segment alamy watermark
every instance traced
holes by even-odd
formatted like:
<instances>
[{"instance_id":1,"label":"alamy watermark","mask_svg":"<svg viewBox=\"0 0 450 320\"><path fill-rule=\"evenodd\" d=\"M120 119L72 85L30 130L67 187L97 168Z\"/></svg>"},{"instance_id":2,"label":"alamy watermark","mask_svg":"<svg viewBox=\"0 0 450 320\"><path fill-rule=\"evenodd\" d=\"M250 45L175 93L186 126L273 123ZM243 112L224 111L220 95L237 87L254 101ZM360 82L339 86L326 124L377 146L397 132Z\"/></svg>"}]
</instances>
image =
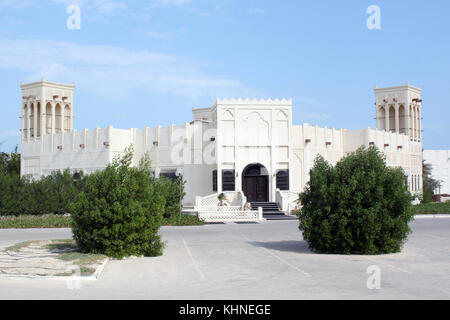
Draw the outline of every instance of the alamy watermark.
<instances>
[{"instance_id":1,"label":"alamy watermark","mask_svg":"<svg viewBox=\"0 0 450 320\"><path fill-rule=\"evenodd\" d=\"M79 6L75 5L71 5L67 7L66 13L70 15L67 19L66 21L66 25L69 30L80 30L81 28L81 10Z\"/></svg>"},{"instance_id":2,"label":"alamy watermark","mask_svg":"<svg viewBox=\"0 0 450 320\"><path fill-rule=\"evenodd\" d=\"M381 10L379 6L375 5L371 5L367 8L366 12L369 16L370 15L367 19L366 24L368 29L371 30L381 30Z\"/></svg>"},{"instance_id":3,"label":"alamy watermark","mask_svg":"<svg viewBox=\"0 0 450 320\"><path fill-rule=\"evenodd\" d=\"M371 290L377 290L381 289L381 270L379 266L376 265L372 265L367 268L366 272L370 275L367 280L366 283L368 289Z\"/></svg>"},{"instance_id":4,"label":"alamy watermark","mask_svg":"<svg viewBox=\"0 0 450 320\"><path fill-rule=\"evenodd\" d=\"M66 281L67 288L70 290L80 290L81 288L81 279L80 281L81 274L81 270L79 266L72 266L67 269L68 274L69 273L71 273L72 276L67 280Z\"/></svg>"}]
</instances>

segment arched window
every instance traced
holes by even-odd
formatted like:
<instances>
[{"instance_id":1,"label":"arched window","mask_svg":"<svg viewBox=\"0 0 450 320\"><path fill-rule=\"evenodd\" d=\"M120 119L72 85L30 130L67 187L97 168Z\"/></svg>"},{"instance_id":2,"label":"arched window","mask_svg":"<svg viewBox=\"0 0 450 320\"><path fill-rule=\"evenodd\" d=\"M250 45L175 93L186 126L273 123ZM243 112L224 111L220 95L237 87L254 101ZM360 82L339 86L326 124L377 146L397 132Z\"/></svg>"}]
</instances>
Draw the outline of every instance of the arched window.
<instances>
[{"instance_id":1,"label":"arched window","mask_svg":"<svg viewBox=\"0 0 450 320\"><path fill-rule=\"evenodd\" d=\"M64 127L65 131L71 131L71 110L69 105L66 105L64 109Z\"/></svg>"},{"instance_id":2,"label":"arched window","mask_svg":"<svg viewBox=\"0 0 450 320\"><path fill-rule=\"evenodd\" d=\"M405 108L402 104L399 108L399 126L400 124L399 132L405 134L407 134L406 129L407 131L407 121Z\"/></svg>"},{"instance_id":3,"label":"arched window","mask_svg":"<svg viewBox=\"0 0 450 320\"><path fill-rule=\"evenodd\" d=\"M413 124L413 110L410 104L409 109L409 134L412 138L413 134L413 130L412 132Z\"/></svg>"},{"instance_id":4,"label":"arched window","mask_svg":"<svg viewBox=\"0 0 450 320\"><path fill-rule=\"evenodd\" d=\"M34 137L34 121L35 115L34 108L34 104L31 104L29 108L30 113L29 122L30 126L29 127L30 133L30 137Z\"/></svg>"},{"instance_id":5,"label":"arched window","mask_svg":"<svg viewBox=\"0 0 450 320\"><path fill-rule=\"evenodd\" d=\"M414 129L414 136L417 141L418 138L418 118L417 107L415 106L413 106L413 113Z\"/></svg>"},{"instance_id":6,"label":"arched window","mask_svg":"<svg viewBox=\"0 0 450 320\"><path fill-rule=\"evenodd\" d=\"M37 126L36 131L37 133L37 137L40 137L41 135L41 107L41 103L37 103L37 115L36 113L37 121Z\"/></svg>"},{"instance_id":7,"label":"arched window","mask_svg":"<svg viewBox=\"0 0 450 320\"><path fill-rule=\"evenodd\" d=\"M56 124L55 125L55 129L56 133L60 133L62 129L62 120L63 122L62 115L62 109L60 104L57 104L55 108L55 120Z\"/></svg>"},{"instance_id":8,"label":"arched window","mask_svg":"<svg viewBox=\"0 0 450 320\"><path fill-rule=\"evenodd\" d=\"M418 139L421 139L421 123L420 112L420 108L418 105L416 110L417 110L416 114L417 118L417 135Z\"/></svg>"},{"instance_id":9,"label":"arched window","mask_svg":"<svg viewBox=\"0 0 450 320\"><path fill-rule=\"evenodd\" d=\"M386 112L384 107L380 107L379 112L379 129L382 130L386 130Z\"/></svg>"},{"instance_id":10,"label":"arched window","mask_svg":"<svg viewBox=\"0 0 450 320\"><path fill-rule=\"evenodd\" d=\"M389 128L391 132L395 132L396 130L396 125L395 112L395 108L391 106L389 109Z\"/></svg>"},{"instance_id":11,"label":"arched window","mask_svg":"<svg viewBox=\"0 0 450 320\"><path fill-rule=\"evenodd\" d=\"M46 131L48 134L52 133L52 107L50 103L47 103L46 108L45 115L46 113L46 121L45 125L46 127Z\"/></svg>"},{"instance_id":12,"label":"arched window","mask_svg":"<svg viewBox=\"0 0 450 320\"><path fill-rule=\"evenodd\" d=\"M29 118L29 114L28 110L29 110L26 104L25 104L23 108L23 136L24 138L27 137L28 132Z\"/></svg>"}]
</instances>

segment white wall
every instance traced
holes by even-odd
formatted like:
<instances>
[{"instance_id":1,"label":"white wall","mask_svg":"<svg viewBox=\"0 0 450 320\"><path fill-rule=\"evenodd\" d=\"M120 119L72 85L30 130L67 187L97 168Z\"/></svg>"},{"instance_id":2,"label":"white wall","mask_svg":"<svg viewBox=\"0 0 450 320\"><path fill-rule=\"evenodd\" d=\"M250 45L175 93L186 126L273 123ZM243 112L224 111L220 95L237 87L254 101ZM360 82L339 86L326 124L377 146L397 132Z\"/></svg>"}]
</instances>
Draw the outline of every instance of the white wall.
<instances>
[{"instance_id":1,"label":"white wall","mask_svg":"<svg viewBox=\"0 0 450 320\"><path fill-rule=\"evenodd\" d=\"M317 155L320 154L333 165L345 155L372 142L386 154L387 162L389 166L401 166L408 173L412 193L419 193L422 187L421 142L411 141L406 135L371 129L353 130L323 128L306 124L299 126L292 126L292 100L231 100L217 100L211 108L194 110L194 116L197 120L177 126L136 129L118 129L112 128L77 131L57 134L48 134L38 139L24 140L22 144L22 175L31 175L36 178L54 171L68 168L89 173L107 166L115 156L122 154L125 148L133 143L135 152L134 165L137 165L143 154L148 153L156 176L165 171L174 171L179 168L183 168L186 187L185 205L194 205L196 196L212 195L212 170L218 169L218 192L221 192L221 173L223 169L234 169L236 173L235 187L237 192L241 190L242 174L246 166L253 163L260 163L267 169L269 176L269 199L275 202L276 176L277 170L290 169L290 191L302 192L309 178L309 172Z\"/></svg>"},{"instance_id":2,"label":"white wall","mask_svg":"<svg viewBox=\"0 0 450 320\"><path fill-rule=\"evenodd\" d=\"M442 185L440 189L434 191L439 194L450 194L450 150L424 150L423 153L424 160L428 163L432 165L432 175L434 179L442 181Z\"/></svg>"}]
</instances>

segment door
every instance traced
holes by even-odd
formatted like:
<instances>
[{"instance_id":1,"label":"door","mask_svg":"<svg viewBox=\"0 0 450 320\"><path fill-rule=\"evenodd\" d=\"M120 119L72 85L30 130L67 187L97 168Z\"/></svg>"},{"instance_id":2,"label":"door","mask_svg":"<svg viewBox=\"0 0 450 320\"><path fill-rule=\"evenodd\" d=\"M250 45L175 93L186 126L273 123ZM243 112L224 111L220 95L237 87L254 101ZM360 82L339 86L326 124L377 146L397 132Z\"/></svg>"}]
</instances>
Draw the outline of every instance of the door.
<instances>
[{"instance_id":1,"label":"door","mask_svg":"<svg viewBox=\"0 0 450 320\"><path fill-rule=\"evenodd\" d=\"M247 202L268 202L267 176L248 176L244 177L243 190L244 193L247 198Z\"/></svg>"}]
</instances>

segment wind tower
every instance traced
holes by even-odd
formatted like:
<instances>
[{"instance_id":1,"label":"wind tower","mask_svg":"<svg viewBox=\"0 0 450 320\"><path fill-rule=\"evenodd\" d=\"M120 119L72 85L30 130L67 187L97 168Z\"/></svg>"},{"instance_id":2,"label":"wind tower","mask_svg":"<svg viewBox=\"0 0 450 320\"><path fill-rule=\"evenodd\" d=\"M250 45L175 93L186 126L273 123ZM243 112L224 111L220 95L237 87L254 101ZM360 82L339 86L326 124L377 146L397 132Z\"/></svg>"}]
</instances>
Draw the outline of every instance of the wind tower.
<instances>
[{"instance_id":1,"label":"wind tower","mask_svg":"<svg viewBox=\"0 0 450 320\"><path fill-rule=\"evenodd\" d=\"M69 132L73 130L73 95L75 84L68 85L46 81L43 77L40 81L27 84L21 83L22 100L21 113L22 122L21 126L22 140L23 142L41 139L43 135L56 133Z\"/></svg>"}]
</instances>

